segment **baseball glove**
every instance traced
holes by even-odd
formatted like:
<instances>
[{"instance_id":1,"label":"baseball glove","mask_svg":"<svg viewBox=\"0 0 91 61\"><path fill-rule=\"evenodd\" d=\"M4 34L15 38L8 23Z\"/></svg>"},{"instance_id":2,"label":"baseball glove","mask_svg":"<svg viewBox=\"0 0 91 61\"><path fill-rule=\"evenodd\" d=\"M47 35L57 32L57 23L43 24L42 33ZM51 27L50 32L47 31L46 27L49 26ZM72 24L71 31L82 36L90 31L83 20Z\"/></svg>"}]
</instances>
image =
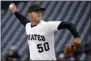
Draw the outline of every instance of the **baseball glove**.
<instances>
[{"instance_id":1,"label":"baseball glove","mask_svg":"<svg viewBox=\"0 0 91 61\"><path fill-rule=\"evenodd\" d=\"M72 43L66 46L64 53L65 56L67 56L79 50L81 46L81 43L73 41Z\"/></svg>"}]
</instances>

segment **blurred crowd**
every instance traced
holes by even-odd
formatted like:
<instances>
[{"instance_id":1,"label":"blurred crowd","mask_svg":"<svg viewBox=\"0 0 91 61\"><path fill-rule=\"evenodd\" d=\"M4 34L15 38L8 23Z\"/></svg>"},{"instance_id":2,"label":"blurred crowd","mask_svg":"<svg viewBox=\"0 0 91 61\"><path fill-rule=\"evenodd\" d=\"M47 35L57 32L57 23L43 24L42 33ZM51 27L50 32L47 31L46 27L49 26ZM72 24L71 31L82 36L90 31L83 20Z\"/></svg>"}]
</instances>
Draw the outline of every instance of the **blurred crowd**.
<instances>
[{"instance_id":1,"label":"blurred crowd","mask_svg":"<svg viewBox=\"0 0 91 61\"><path fill-rule=\"evenodd\" d=\"M70 61L68 60L77 61L90 61L91 59L91 43L87 43L83 45L80 50L74 53L69 56L65 57L63 52L59 53L61 54L57 56L57 60L60 61ZM17 48L14 44L13 46L11 46L4 58L5 61L20 61L21 59L21 55L18 53ZM28 58L28 60L29 60L29 59ZM2 61L3 61L3 60L2 59Z\"/></svg>"},{"instance_id":2,"label":"blurred crowd","mask_svg":"<svg viewBox=\"0 0 91 61\"><path fill-rule=\"evenodd\" d=\"M65 57L63 53L64 52L60 53L61 54L57 57L58 61L70 61L68 60L77 61L90 61L91 59L91 43L87 43L83 45L80 50L74 53L69 56Z\"/></svg>"},{"instance_id":3,"label":"blurred crowd","mask_svg":"<svg viewBox=\"0 0 91 61\"><path fill-rule=\"evenodd\" d=\"M7 61L15 61L20 60L20 56L17 50L17 47L14 45L10 47L7 53L2 61L4 60Z\"/></svg>"}]
</instances>

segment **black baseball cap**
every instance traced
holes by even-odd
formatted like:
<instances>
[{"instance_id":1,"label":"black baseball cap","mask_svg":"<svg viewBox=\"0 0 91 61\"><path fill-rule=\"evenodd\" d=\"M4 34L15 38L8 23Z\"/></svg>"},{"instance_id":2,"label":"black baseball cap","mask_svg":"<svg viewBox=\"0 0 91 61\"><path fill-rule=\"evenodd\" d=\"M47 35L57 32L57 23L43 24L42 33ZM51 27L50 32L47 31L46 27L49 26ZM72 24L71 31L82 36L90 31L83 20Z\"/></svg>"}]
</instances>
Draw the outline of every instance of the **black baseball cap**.
<instances>
[{"instance_id":1,"label":"black baseball cap","mask_svg":"<svg viewBox=\"0 0 91 61\"><path fill-rule=\"evenodd\" d=\"M45 9L46 8L42 8L39 4L34 4L30 6L28 10L28 12L39 11L44 11Z\"/></svg>"}]
</instances>

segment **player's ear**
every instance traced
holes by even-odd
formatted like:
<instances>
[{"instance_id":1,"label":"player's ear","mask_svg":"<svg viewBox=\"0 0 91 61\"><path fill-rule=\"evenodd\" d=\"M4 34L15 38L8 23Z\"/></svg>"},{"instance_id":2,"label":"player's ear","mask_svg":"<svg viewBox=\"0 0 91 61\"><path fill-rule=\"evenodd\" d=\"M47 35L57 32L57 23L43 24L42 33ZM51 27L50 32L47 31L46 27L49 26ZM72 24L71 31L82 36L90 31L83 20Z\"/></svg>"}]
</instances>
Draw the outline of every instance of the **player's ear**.
<instances>
[{"instance_id":1,"label":"player's ear","mask_svg":"<svg viewBox=\"0 0 91 61\"><path fill-rule=\"evenodd\" d=\"M28 13L28 16L31 16L31 13Z\"/></svg>"},{"instance_id":2,"label":"player's ear","mask_svg":"<svg viewBox=\"0 0 91 61\"><path fill-rule=\"evenodd\" d=\"M29 12L28 15L29 17Z\"/></svg>"}]
</instances>

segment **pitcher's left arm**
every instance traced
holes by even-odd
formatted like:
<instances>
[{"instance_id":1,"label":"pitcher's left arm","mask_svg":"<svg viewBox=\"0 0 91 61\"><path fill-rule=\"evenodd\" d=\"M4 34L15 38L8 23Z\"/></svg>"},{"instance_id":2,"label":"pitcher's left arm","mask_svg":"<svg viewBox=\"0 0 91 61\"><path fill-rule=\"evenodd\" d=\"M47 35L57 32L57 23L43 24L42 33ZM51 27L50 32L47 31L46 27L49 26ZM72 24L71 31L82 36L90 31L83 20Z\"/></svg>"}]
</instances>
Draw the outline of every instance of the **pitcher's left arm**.
<instances>
[{"instance_id":1,"label":"pitcher's left arm","mask_svg":"<svg viewBox=\"0 0 91 61\"><path fill-rule=\"evenodd\" d=\"M71 32L74 37L74 39L71 44L67 45L64 52L64 55L67 56L72 53L73 53L78 50L81 46L81 41L78 33L76 28L74 24L66 22L61 22L58 27L57 29L59 30L62 29L67 29Z\"/></svg>"}]
</instances>

